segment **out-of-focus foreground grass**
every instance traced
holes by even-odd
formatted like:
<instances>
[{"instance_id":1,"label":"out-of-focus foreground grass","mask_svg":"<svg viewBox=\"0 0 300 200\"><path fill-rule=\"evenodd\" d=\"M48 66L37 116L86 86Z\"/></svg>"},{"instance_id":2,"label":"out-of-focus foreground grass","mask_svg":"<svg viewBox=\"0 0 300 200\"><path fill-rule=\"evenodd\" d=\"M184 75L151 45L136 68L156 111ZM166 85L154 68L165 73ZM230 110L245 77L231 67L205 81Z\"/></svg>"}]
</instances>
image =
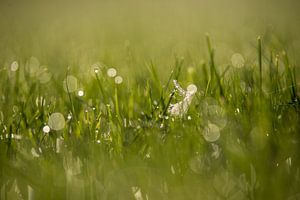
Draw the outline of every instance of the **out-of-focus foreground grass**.
<instances>
[{"instance_id":1,"label":"out-of-focus foreground grass","mask_svg":"<svg viewBox=\"0 0 300 200\"><path fill-rule=\"evenodd\" d=\"M299 2L290 0L284 2L267 0L263 1L158 1L0 1L0 199L204 199L300 199L299 116L299 78L300 28ZM180 90L172 81L176 79L183 88L188 87L186 94L197 87L197 92L187 97L190 102L188 111L179 116L169 111L169 107L183 100Z\"/></svg>"}]
</instances>

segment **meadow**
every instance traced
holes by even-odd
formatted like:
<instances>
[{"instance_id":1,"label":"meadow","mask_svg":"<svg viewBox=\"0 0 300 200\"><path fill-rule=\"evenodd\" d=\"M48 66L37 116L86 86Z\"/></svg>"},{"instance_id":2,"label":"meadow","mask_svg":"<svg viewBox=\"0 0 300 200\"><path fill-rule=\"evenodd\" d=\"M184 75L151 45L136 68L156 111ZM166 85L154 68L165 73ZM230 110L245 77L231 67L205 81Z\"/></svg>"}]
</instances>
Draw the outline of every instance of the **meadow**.
<instances>
[{"instance_id":1,"label":"meadow","mask_svg":"<svg viewBox=\"0 0 300 200\"><path fill-rule=\"evenodd\" d=\"M300 27L299 2L294 0L280 1L265 0L261 1L232 0L142 1L131 0L99 1L36 1L0 1L0 200L21 199L132 199L141 200L164 199L218 199L242 200L247 199L300 199L300 83L299 79Z\"/></svg>"}]
</instances>

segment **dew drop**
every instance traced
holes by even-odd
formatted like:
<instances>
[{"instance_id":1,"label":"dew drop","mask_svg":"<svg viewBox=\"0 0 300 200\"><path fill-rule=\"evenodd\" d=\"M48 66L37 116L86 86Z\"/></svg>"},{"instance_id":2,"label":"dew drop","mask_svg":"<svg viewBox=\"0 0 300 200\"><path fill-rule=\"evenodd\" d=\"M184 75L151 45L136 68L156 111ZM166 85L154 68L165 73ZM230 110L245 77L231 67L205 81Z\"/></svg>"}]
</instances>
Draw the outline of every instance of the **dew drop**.
<instances>
[{"instance_id":1,"label":"dew drop","mask_svg":"<svg viewBox=\"0 0 300 200\"><path fill-rule=\"evenodd\" d=\"M237 68L240 68L244 67L245 61L242 55L238 53L236 53L232 55L231 60L233 66Z\"/></svg>"},{"instance_id":2,"label":"dew drop","mask_svg":"<svg viewBox=\"0 0 300 200\"><path fill-rule=\"evenodd\" d=\"M116 76L115 79L115 83L117 84L121 84L123 82L123 78L120 76Z\"/></svg>"},{"instance_id":3,"label":"dew drop","mask_svg":"<svg viewBox=\"0 0 300 200\"><path fill-rule=\"evenodd\" d=\"M84 96L84 91L83 90L79 90L77 93L77 95L81 97Z\"/></svg>"},{"instance_id":4,"label":"dew drop","mask_svg":"<svg viewBox=\"0 0 300 200\"><path fill-rule=\"evenodd\" d=\"M11 71L15 72L16 71L18 70L19 66L19 65L17 61L13 61L15 62L12 62L11 67Z\"/></svg>"},{"instance_id":5,"label":"dew drop","mask_svg":"<svg viewBox=\"0 0 300 200\"><path fill-rule=\"evenodd\" d=\"M39 82L43 84L47 83L51 80L52 76L52 75L50 72L49 73L47 68L43 68L40 72L38 76L38 78Z\"/></svg>"},{"instance_id":6,"label":"dew drop","mask_svg":"<svg viewBox=\"0 0 300 200\"><path fill-rule=\"evenodd\" d=\"M100 73L101 63L98 62L93 64L91 66L92 73L93 72L97 74Z\"/></svg>"},{"instance_id":7,"label":"dew drop","mask_svg":"<svg viewBox=\"0 0 300 200\"><path fill-rule=\"evenodd\" d=\"M28 71L30 75L31 76L35 76L37 71L39 70L40 64L39 60L35 57L31 57L28 64Z\"/></svg>"},{"instance_id":8,"label":"dew drop","mask_svg":"<svg viewBox=\"0 0 300 200\"><path fill-rule=\"evenodd\" d=\"M63 87L66 92L70 92L71 93L76 91L78 86L78 83L77 78L71 75L68 75L64 81L63 82Z\"/></svg>"},{"instance_id":9,"label":"dew drop","mask_svg":"<svg viewBox=\"0 0 300 200\"><path fill-rule=\"evenodd\" d=\"M107 74L108 76L113 78L114 77L117 75L117 72L115 68L110 68L107 70Z\"/></svg>"},{"instance_id":10,"label":"dew drop","mask_svg":"<svg viewBox=\"0 0 300 200\"><path fill-rule=\"evenodd\" d=\"M65 125L65 121L64 116L60 113L54 113L49 117L48 124L50 128L57 131L63 129Z\"/></svg>"},{"instance_id":11,"label":"dew drop","mask_svg":"<svg viewBox=\"0 0 300 200\"><path fill-rule=\"evenodd\" d=\"M67 117L68 120L71 120L72 118L72 114L70 112Z\"/></svg>"},{"instance_id":12,"label":"dew drop","mask_svg":"<svg viewBox=\"0 0 300 200\"><path fill-rule=\"evenodd\" d=\"M46 124L43 128L43 132L45 133L49 133L50 131L50 127L47 125Z\"/></svg>"},{"instance_id":13,"label":"dew drop","mask_svg":"<svg viewBox=\"0 0 300 200\"><path fill-rule=\"evenodd\" d=\"M204 128L203 133L204 139L209 142L214 142L218 140L220 136L220 130L218 126L214 124L210 123Z\"/></svg>"}]
</instances>

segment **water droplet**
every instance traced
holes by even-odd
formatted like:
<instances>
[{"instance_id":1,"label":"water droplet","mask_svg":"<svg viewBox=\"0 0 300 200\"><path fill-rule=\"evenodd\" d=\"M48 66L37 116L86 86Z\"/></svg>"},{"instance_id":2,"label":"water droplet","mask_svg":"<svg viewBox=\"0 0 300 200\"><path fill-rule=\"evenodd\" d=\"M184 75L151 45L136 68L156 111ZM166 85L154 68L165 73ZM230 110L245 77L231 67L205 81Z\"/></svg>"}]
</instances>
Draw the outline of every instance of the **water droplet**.
<instances>
[{"instance_id":1,"label":"water droplet","mask_svg":"<svg viewBox=\"0 0 300 200\"><path fill-rule=\"evenodd\" d=\"M19 65L17 61L13 61L15 62L12 62L11 67L11 71L15 72L16 71L18 70L19 66Z\"/></svg>"},{"instance_id":2,"label":"water droplet","mask_svg":"<svg viewBox=\"0 0 300 200\"><path fill-rule=\"evenodd\" d=\"M102 142L99 140L95 141L99 144Z\"/></svg>"},{"instance_id":3,"label":"water droplet","mask_svg":"<svg viewBox=\"0 0 300 200\"><path fill-rule=\"evenodd\" d=\"M79 97L80 95L80 97L84 96L84 91L83 90L79 90L77 93Z\"/></svg>"},{"instance_id":4,"label":"water droplet","mask_svg":"<svg viewBox=\"0 0 300 200\"><path fill-rule=\"evenodd\" d=\"M43 128L43 132L45 133L49 133L50 131L50 127L47 125L46 124Z\"/></svg>"},{"instance_id":5,"label":"water droplet","mask_svg":"<svg viewBox=\"0 0 300 200\"><path fill-rule=\"evenodd\" d=\"M39 70L40 64L39 60L35 57L31 57L29 61L27 67L28 65L28 71L30 75L31 76L35 76L37 71Z\"/></svg>"},{"instance_id":6,"label":"water droplet","mask_svg":"<svg viewBox=\"0 0 300 200\"><path fill-rule=\"evenodd\" d=\"M97 74L100 72L101 65L102 64L98 62L91 65L91 71Z\"/></svg>"},{"instance_id":7,"label":"water droplet","mask_svg":"<svg viewBox=\"0 0 300 200\"><path fill-rule=\"evenodd\" d=\"M63 129L65 125L65 121L64 116L60 113L54 113L49 117L48 124L50 128L57 131Z\"/></svg>"},{"instance_id":8,"label":"water droplet","mask_svg":"<svg viewBox=\"0 0 300 200\"><path fill-rule=\"evenodd\" d=\"M233 66L237 68L240 68L244 67L245 61L242 55L238 53L236 53L232 55L231 60Z\"/></svg>"},{"instance_id":9,"label":"water droplet","mask_svg":"<svg viewBox=\"0 0 300 200\"><path fill-rule=\"evenodd\" d=\"M52 75L50 72L49 73L47 68L43 68L40 72L38 76L38 81L39 79L40 83L44 84L49 82L51 80L52 76Z\"/></svg>"},{"instance_id":10,"label":"water droplet","mask_svg":"<svg viewBox=\"0 0 300 200\"><path fill-rule=\"evenodd\" d=\"M188 164L189 164L190 169L195 173L199 174L203 171L204 165L203 158L200 156L196 156L190 159Z\"/></svg>"},{"instance_id":11,"label":"water droplet","mask_svg":"<svg viewBox=\"0 0 300 200\"><path fill-rule=\"evenodd\" d=\"M66 92L70 92L71 93L76 91L78 86L78 83L77 78L71 75L68 75L64 81L63 82L63 87Z\"/></svg>"},{"instance_id":12,"label":"water droplet","mask_svg":"<svg viewBox=\"0 0 300 200\"><path fill-rule=\"evenodd\" d=\"M188 116L187 119L190 120L192 119L191 116Z\"/></svg>"},{"instance_id":13,"label":"water droplet","mask_svg":"<svg viewBox=\"0 0 300 200\"><path fill-rule=\"evenodd\" d=\"M107 74L108 76L113 78L114 77L117 75L117 72L115 68L110 68L107 70Z\"/></svg>"},{"instance_id":14,"label":"water droplet","mask_svg":"<svg viewBox=\"0 0 300 200\"><path fill-rule=\"evenodd\" d=\"M225 110L220 106L218 105L211 105L206 108L207 110L207 115L205 116L208 121L213 123L217 125L220 129L223 129L227 124L227 118Z\"/></svg>"},{"instance_id":15,"label":"water droplet","mask_svg":"<svg viewBox=\"0 0 300 200\"><path fill-rule=\"evenodd\" d=\"M220 130L218 126L214 124L210 123L204 128L202 135L203 134L204 137L206 141L210 142L214 142L218 140L220 136Z\"/></svg>"},{"instance_id":16,"label":"water droplet","mask_svg":"<svg viewBox=\"0 0 300 200\"><path fill-rule=\"evenodd\" d=\"M123 82L123 78L120 76L116 76L115 79L115 83L117 84L121 84Z\"/></svg>"}]
</instances>

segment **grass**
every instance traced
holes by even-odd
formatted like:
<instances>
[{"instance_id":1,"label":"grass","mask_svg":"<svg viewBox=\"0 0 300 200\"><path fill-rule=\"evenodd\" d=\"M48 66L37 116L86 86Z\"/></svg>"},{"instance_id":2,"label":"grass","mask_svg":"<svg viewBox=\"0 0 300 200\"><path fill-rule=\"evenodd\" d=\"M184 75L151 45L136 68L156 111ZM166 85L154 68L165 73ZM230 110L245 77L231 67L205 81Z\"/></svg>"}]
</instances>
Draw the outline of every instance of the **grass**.
<instances>
[{"instance_id":1,"label":"grass","mask_svg":"<svg viewBox=\"0 0 300 200\"><path fill-rule=\"evenodd\" d=\"M149 24L134 22L136 26L141 25L141 35L136 34L130 23L122 25L130 34L124 45L115 45L124 39L124 35L117 35L105 20L99 22L108 31L106 36L95 36L102 32L85 25L86 31L80 30L79 36L69 34L73 32L72 26L67 26L57 42L49 32L61 26L48 19L50 28L33 21L27 30L39 39L35 47L32 37L25 31L22 37L17 30L11 38L5 28L1 33L2 46L0 61L0 199L198 199L298 199L300 195L299 143L300 137L299 68L288 39L281 43L280 34L267 32L245 44L231 44L242 52L221 51L216 37L193 34L193 29L184 25L185 19L203 19L187 11L194 6L181 8L188 14L176 18L181 27L172 26L174 41L187 41L183 34L195 45L190 48L182 48L167 42L164 33L154 33L153 39L148 32L158 22L147 18L151 12L142 5L137 4L147 14L141 15ZM188 107L188 111L180 116L173 116L168 109L185 98L172 80L176 80L184 90L191 84L197 85L197 91ZM24 27L33 14L21 19L23 6L27 10L30 5L12 6L21 13L15 12ZM136 20L135 12L125 15L131 9L125 6L117 9L121 15ZM90 12L89 17L78 20L79 25L88 24L94 13ZM104 8L100 8L100 17L110 16ZM113 68L122 79L121 84L115 79ZM22 28L12 25L7 26L0 19L1 25L18 30ZM154 9L159 16L168 16ZM45 9L41 4L32 4L39 8ZM49 10L60 12L55 10L50 2ZM3 13L9 13L10 8L5 8ZM97 38L104 47L98 47ZM162 24L173 21L167 18ZM109 2L104 7L114 7ZM165 27L161 25L158 29L163 31ZM113 22L122 18L111 18ZM76 13L82 13L78 6Z\"/></svg>"},{"instance_id":2,"label":"grass","mask_svg":"<svg viewBox=\"0 0 300 200\"><path fill-rule=\"evenodd\" d=\"M220 76L214 63L214 53L207 35L209 59L209 65L200 65L187 74L180 72L184 66L184 59L177 59L166 83L161 82L158 72L153 63L149 63L149 70L144 81L128 84L126 80L118 85L106 73L108 67L103 64L94 64L87 79L80 79L80 87L84 90L85 96L78 96L76 92L62 91L63 80L53 78L46 84L39 83L35 73L32 78L26 69L26 65L21 62L18 70L14 72L2 68L1 75L1 130L1 194L6 198L17 198L9 195L20 195L24 198L34 194L35 198L63 199L68 198L104 199L137 198L161 199L226 198L246 199L281 198L298 193L299 184L298 168L299 110L299 101L294 68L288 64L287 54L279 55L269 60L269 73L274 73L269 80L265 77L262 85L262 68L267 66L262 65L261 38L258 45L257 63L246 63L243 68L237 69L232 66ZM205 92L199 89L187 114L181 118L170 116L167 111L169 104L180 100L170 80L179 80L185 86L188 75L199 88L206 88ZM43 133L42 129L48 122L50 115L55 112L61 112L66 120L65 128L58 131L52 130L48 133ZM212 123L221 127L220 138L214 142L205 141L203 134L206 125ZM279 59L285 59L285 72L278 71ZM199 76L203 67L211 74L207 77ZM67 76L77 73L67 68ZM22 136L19 140L15 135ZM232 70L232 75L226 75ZM275 58L276 64L271 63Z\"/></svg>"}]
</instances>

